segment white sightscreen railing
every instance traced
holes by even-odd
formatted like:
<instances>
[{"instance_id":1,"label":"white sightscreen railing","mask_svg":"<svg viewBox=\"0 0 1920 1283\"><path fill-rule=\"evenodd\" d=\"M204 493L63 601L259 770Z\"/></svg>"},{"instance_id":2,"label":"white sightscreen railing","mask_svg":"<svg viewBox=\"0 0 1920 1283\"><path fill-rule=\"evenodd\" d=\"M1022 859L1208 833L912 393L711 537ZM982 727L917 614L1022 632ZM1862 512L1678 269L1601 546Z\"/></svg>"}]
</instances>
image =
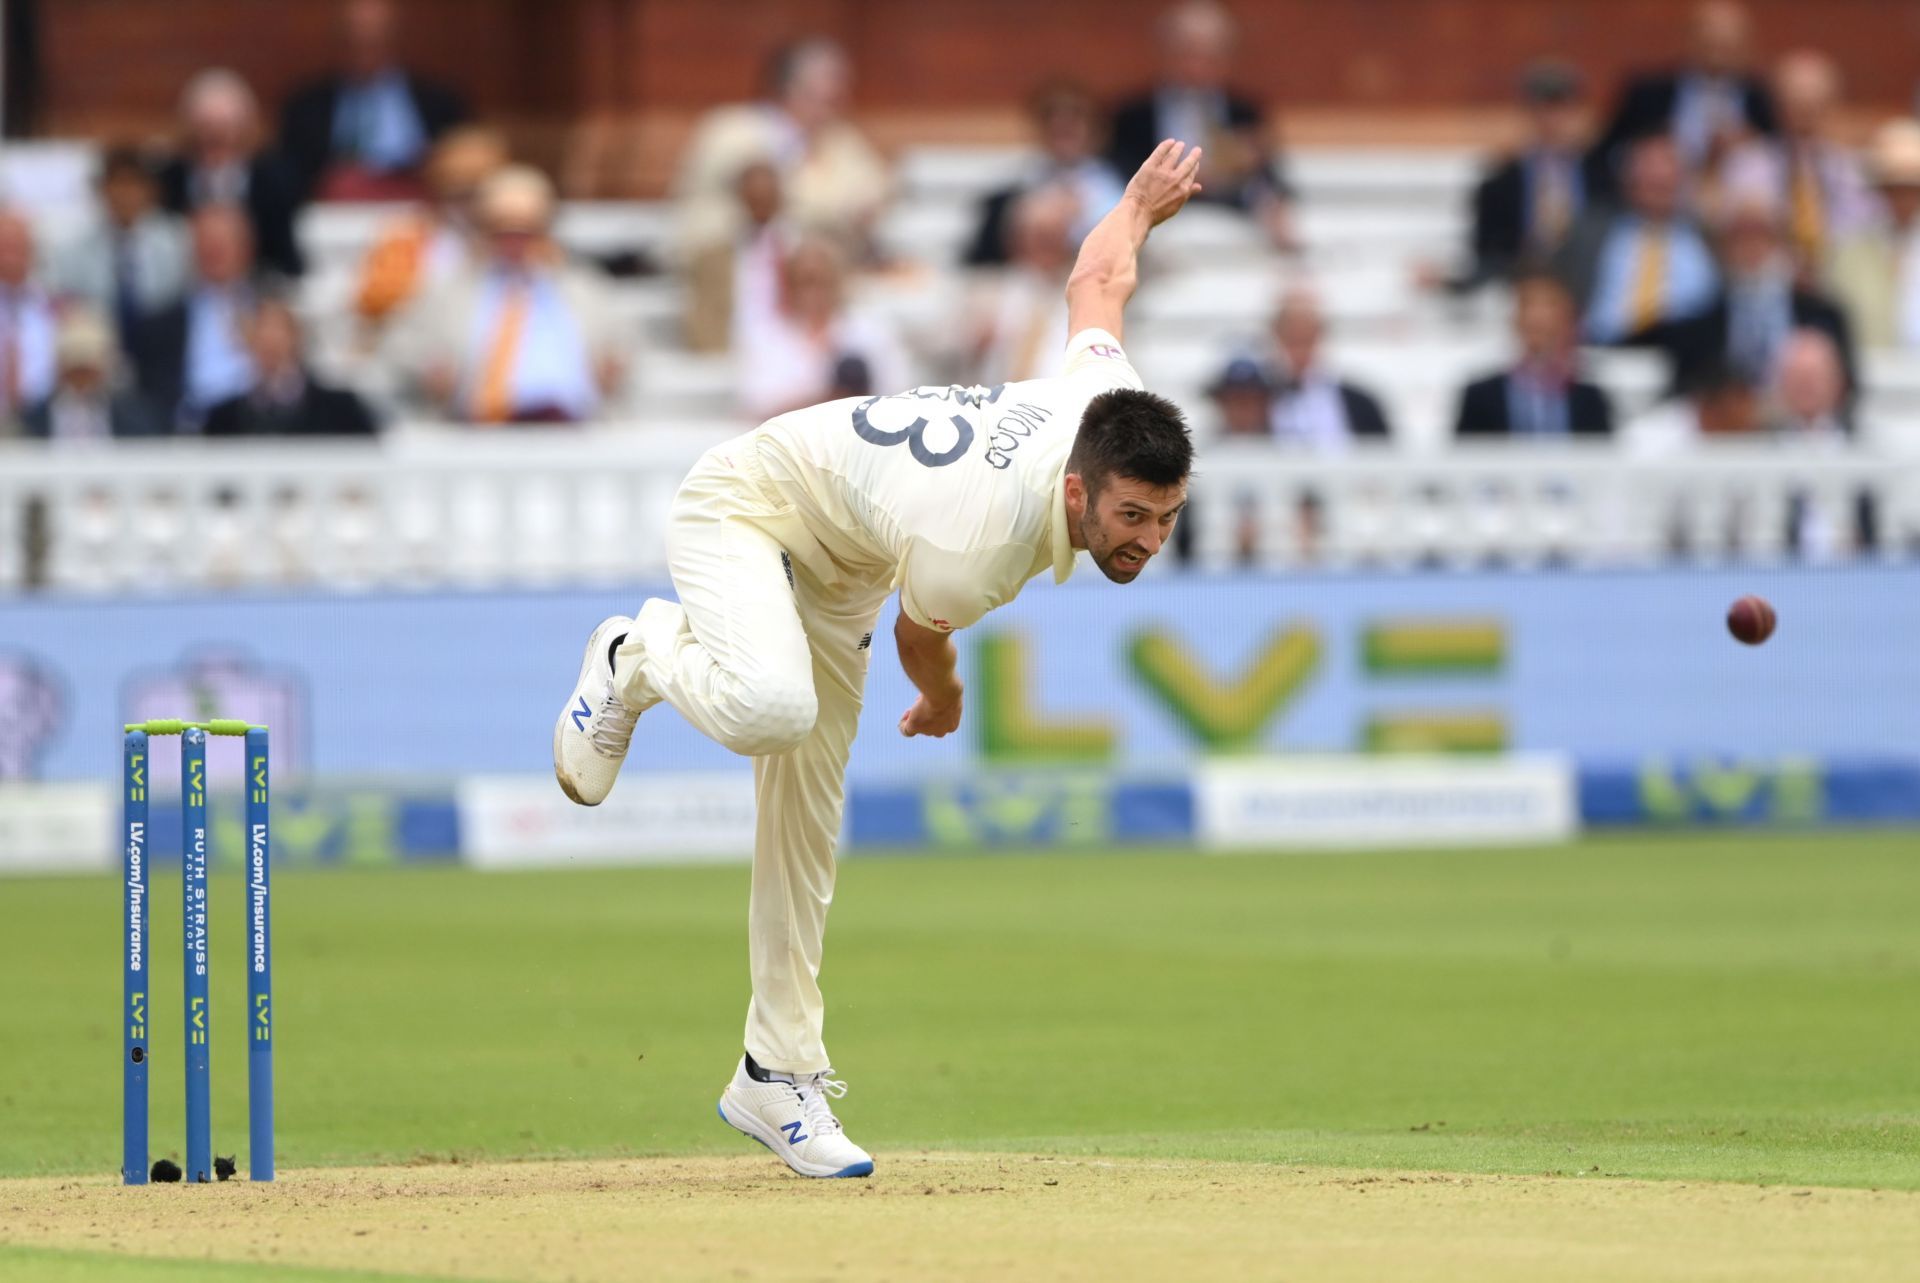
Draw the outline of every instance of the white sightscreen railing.
<instances>
[{"instance_id":1,"label":"white sightscreen railing","mask_svg":"<svg viewBox=\"0 0 1920 1283\"><path fill-rule=\"evenodd\" d=\"M375 444L171 441L80 449L21 442L0 444L0 592L46 589L83 593L168 592L266 586L348 589L609 584L661 571L665 511L680 477L725 430L605 429L508 432L404 429ZM1512 444L1425 455L1360 452L1334 457L1291 454L1258 444L1222 443L1202 449L1189 520L1195 562L1209 569L1248 563L1272 568L1507 564L1650 565L1683 553L1694 560L1909 557L1920 551L1920 468L1911 460L1875 454L1746 446L1659 460L1633 460L1608 447ZM1875 548L1860 548L1862 509L1869 510Z\"/></svg>"}]
</instances>

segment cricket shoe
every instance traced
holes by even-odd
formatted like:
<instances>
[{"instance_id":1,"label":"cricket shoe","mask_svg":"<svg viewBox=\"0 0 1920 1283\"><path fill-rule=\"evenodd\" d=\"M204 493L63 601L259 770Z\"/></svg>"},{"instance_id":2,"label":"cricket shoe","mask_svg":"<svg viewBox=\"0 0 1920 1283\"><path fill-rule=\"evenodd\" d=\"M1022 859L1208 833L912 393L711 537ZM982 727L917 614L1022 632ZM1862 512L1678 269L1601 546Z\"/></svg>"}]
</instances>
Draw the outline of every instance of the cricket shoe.
<instances>
[{"instance_id":1,"label":"cricket shoe","mask_svg":"<svg viewBox=\"0 0 1920 1283\"><path fill-rule=\"evenodd\" d=\"M631 618L614 615L597 626L588 640L578 681L555 725L553 745L555 774L562 791L576 803L593 807L603 801L614 785L628 749L638 713L622 700L615 685L611 652L614 640L635 626Z\"/></svg>"},{"instance_id":2,"label":"cricket shoe","mask_svg":"<svg viewBox=\"0 0 1920 1283\"><path fill-rule=\"evenodd\" d=\"M719 1102L718 1111L724 1122L768 1148L796 1172L807 1177L866 1177L874 1171L871 1156L846 1137L830 1106L829 1099L845 1096L846 1084L828 1077L829 1072L805 1075L776 1074L772 1081L762 1082L749 1075L744 1057Z\"/></svg>"}]
</instances>

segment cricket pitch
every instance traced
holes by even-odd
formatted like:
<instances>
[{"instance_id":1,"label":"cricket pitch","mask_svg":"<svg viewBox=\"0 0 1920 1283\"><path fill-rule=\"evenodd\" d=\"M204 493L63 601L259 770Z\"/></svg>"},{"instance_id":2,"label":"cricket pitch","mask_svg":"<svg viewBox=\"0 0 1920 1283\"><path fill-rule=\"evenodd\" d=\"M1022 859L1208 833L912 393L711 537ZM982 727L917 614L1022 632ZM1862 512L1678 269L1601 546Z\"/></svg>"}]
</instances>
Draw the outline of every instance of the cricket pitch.
<instances>
[{"instance_id":1,"label":"cricket pitch","mask_svg":"<svg viewBox=\"0 0 1920 1283\"><path fill-rule=\"evenodd\" d=\"M11 1278L173 1278L176 1261L207 1277L338 1279L405 1276L496 1280L895 1280L904 1278L1109 1281L1226 1278L1496 1280L1887 1280L1920 1278L1920 1193L1556 1176L1531 1177L1346 1170L1243 1163L948 1153L885 1154L873 1180L804 1181L760 1156L292 1170L273 1185L123 1188L109 1179L44 1178L0 1181L0 1272Z\"/></svg>"}]
</instances>

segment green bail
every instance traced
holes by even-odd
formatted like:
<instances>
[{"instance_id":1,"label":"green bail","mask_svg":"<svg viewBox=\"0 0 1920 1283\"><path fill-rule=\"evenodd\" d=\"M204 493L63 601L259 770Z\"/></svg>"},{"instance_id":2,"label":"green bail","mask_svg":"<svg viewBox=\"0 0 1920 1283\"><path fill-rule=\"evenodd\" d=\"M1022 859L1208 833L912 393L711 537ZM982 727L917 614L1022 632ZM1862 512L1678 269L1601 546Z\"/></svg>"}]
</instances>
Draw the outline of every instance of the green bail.
<instances>
[{"instance_id":1,"label":"green bail","mask_svg":"<svg viewBox=\"0 0 1920 1283\"><path fill-rule=\"evenodd\" d=\"M251 729L267 729L263 727L256 727L242 719L213 719L196 724L201 728L214 736L243 736Z\"/></svg>"},{"instance_id":2,"label":"green bail","mask_svg":"<svg viewBox=\"0 0 1920 1283\"><path fill-rule=\"evenodd\" d=\"M214 719L198 722L181 719L155 719L144 722L125 723L124 729L128 732L140 731L152 736L177 736L189 729L198 729L215 736L244 736L251 730L266 730L267 726L248 723L242 719Z\"/></svg>"}]
</instances>

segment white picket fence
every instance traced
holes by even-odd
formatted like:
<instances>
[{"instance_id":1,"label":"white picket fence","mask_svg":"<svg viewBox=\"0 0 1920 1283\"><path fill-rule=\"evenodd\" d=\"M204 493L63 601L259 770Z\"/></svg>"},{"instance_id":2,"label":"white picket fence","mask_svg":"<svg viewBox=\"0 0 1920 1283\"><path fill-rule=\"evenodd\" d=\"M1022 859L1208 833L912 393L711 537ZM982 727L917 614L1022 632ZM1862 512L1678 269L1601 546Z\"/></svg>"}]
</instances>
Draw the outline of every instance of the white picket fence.
<instances>
[{"instance_id":1,"label":"white picket fence","mask_svg":"<svg viewBox=\"0 0 1920 1283\"><path fill-rule=\"evenodd\" d=\"M727 435L721 427L489 432L407 427L376 443L216 443L182 440L81 450L14 441L0 446L0 594L44 589L83 594L206 591L265 586L352 589L577 585L626 581L662 570L664 513L679 480L700 452ZM1226 442L1205 450L1191 514L1196 564L1207 570L1252 561L1271 568L1503 564L1646 565L1670 558L1677 543L1699 560L1913 556L1920 547L1920 465L1874 453L1809 453L1750 447L1658 461L1629 460L1609 448L1498 446L1425 456L1389 452L1318 458ZM1874 508L1880 548L1872 555L1854 547L1854 515L1864 494Z\"/></svg>"}]
</instances>

